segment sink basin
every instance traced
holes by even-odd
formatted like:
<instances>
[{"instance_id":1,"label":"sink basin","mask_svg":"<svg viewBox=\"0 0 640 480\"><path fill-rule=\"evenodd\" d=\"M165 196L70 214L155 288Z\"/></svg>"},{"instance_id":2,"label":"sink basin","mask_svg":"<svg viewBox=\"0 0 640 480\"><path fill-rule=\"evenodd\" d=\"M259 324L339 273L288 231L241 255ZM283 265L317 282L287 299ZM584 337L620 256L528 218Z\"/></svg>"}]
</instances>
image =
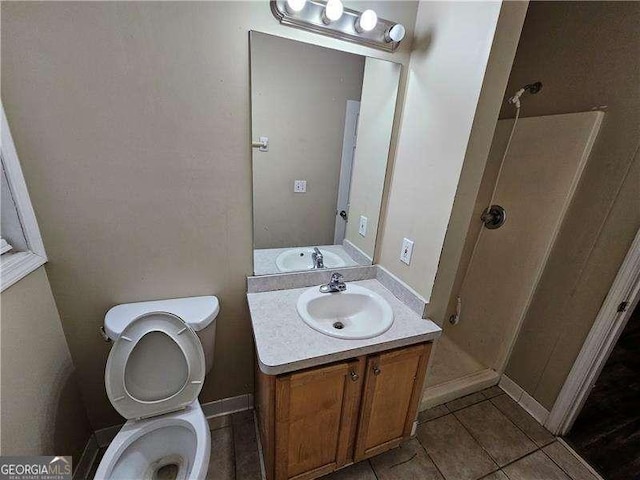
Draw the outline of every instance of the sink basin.
<instances>
[{"instance_id":1,"label":"sink basin","mask_svg":"<svg viewBox=\"0 0 640 480\"><path fill-rule=\"evenodd\" d=\"M305 247L300 247L287 250L279 254L276 260L276 266L280 272L287 272L313 269L312 255L314 251L313 248ZM334 253L320 248L323 257L325 268L336 268L345 266L346 262L341 257Z\"/></svg>"},{"instance_id":2,"label":"sink basin","mask_svg":"<svg viewBox=\"0 0 640 480\"><path fill-rule=\"evenodd\" d=\"M387 301L375 292L358 285L348 284L346 291L334 293L321 293L318 287L312 287L301 294L297 303L297 311L304 322L312 328L326 335L346 339L363 339L375 337L387 331L393 324L393 312Z\"/></svg>"}]
</instances>

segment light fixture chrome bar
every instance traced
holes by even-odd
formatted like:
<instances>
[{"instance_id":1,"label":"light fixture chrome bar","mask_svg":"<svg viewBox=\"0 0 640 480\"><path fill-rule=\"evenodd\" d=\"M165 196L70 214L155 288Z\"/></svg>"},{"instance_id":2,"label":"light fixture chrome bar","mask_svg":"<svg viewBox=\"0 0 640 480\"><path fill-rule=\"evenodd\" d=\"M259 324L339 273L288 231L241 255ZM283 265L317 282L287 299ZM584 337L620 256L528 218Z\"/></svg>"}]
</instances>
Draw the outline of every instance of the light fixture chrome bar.
<instances>
[{"instance_id":1,"label":"light fixture chrome bar","mask_svg":"<svg viewBox=\"0 0 640 480\"><path fill-rule=\"evenodd\" d=\"M398 48L400 41L389 41L388 31L397 24L379 17L376 27L370 31L357 32L356 23L362 12L359 12L345 7L341 18L326 25L322 20L326 2L321 0L308 0L302 10L298 12L290 11L286 8L286 0L271 0L270 4L273 15L278 19L281 24L301 29L382 50L392 52Z\"/></svg>"}]
</instances>

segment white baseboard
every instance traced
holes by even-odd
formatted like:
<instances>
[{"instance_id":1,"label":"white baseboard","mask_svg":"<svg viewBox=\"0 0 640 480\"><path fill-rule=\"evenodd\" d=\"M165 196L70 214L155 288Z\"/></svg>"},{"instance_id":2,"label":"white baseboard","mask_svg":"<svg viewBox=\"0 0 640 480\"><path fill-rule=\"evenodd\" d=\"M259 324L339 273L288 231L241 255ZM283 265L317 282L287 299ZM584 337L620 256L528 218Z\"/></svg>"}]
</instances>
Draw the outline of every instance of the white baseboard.
<instances>
[{"instance_id":1,"label":"white baseboard","mask_svg":"<svg viewBox=\"0 0 640 480\"><path fill-rule=\"evenodd\" d=\"M421 411L479 391L488 388L497 384L499 377L498 373L491 369L486 369L481 371L468 375L440 384L426 388L421 399L419 410Z\"/></svg>"},{"instance_id":2,"label":"white baseboard","mask_svg":"<svg viewBox=\"0 0 640 480\"><path fill-rule=\"evenodd\" d=\"M125 424L120 424L108 427L98 430L96 430L94 434L99 448L107 448L112 441L123 426Z\"/></svg>"},{"instance_id":3,"label":"white baseboard","mask_svg":"<svg viewBox=\"0 0 640 480\"><path fill-rule=\"evenodd\" d=\"M253 394L244 394L238 396L226 398L206 403L201 406L206 418L216 417L253 409Z\"/></svg>"},{"instance_id":4,"label":"white baseboard","mask_svg":"<svg viewBox=\"0 0 640 480\"><path fill-rule=\"evenodd\" d=\"M521 387L518 385L505 374L503 374L500 380L499 385L506 393L542 425L544 426L549 416L549 411L539 403Z\"/></svg>"},{"instance_id":5,"label":"white baseboard","mask_svg":"<svg viewBox=\"0 0 640 480\"><path fill-rule=\"evenodd\" d=\"M253 394L244 394L238 396L226 398L206 403L201 405L204 414L207 419L253 409ZM100 429L95 432L95 438L99 448L106 448L121 429L124 424L120 424Z\"/></svg>"},{"instance_id":6,"label":"white baseboard","mask_svg":"<svg viewBox=\"0 0 640 480\"><path fill-rule=\"evenodd\" d=\"M499 383L499 387L503 390L515 401L519 403L521 398L524 391L521 387L511 380L507 375L503 374L500 379Z\"/></svg>"},{"instance_id":7,"label":"white baseboard","mask_svg":"<svg viewBox=\"0 0 640 480\"><path fill-rule=\"evenodd\" d=\"M91 434L86 444L82 454L73 474L73 480L85 480L88 476L95 461L99 450L99 447L94 434Z\"/></svg>"},{"instance_id":8,"label":"white baseboard","mask_svg":"<svg viewBox=\"0 0 640 480\"><path fill-rule=\"evenodd\" d=\"M542 425L544 426L546 422L549 415L549 411L526 392L524 392L520 402L520 405Z\"/></svg>"}]
</instances>

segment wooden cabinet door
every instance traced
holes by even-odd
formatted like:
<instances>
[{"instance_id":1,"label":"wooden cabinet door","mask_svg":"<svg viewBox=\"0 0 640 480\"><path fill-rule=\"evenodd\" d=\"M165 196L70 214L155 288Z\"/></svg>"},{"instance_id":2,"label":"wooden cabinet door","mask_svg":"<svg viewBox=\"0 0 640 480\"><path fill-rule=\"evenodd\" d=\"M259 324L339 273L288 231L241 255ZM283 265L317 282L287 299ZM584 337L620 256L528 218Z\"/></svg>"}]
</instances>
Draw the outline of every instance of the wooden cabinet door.
<instances>
[{"instance_id":1,"label":"wooden cabinet door","mask_svg":"<svg viewBox=\"0 0 640 480\"><path fill-rule=\"evenodd\" d=\"M352 460L354 441L363 381L364 360L360 359L331 365L278 377L276 381L275 476L276 480L302 479L315 478L330 472Z\"/></svg>"},{"instance_id":2,"label":"wooden cabinet door","mask_svg":"<svg viewBox=\"0 0 640 480\"><path fill-rule=\"evenodd\" d=\"M367 361L366 375L355 450L355 461L375 455L398 445L403 438L410 436L422 391L431 344L421 344L370 356Z\"/></svg>"}]
</instances>

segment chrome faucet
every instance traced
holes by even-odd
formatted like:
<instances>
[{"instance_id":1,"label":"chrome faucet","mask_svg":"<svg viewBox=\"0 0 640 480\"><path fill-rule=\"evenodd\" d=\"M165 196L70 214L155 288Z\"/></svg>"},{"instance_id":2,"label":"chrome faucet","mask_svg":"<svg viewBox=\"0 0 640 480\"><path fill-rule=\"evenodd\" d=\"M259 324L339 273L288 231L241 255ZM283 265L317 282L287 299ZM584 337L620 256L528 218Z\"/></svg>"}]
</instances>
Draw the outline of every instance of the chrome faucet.
<instances>
[{"instance_id":1,"label":"chrome faucet","mask_svg":"<svg viewBox=\"0 0 640 480\"><path fill-rule=\"evenodd\" d=\"M314 251L312 254L313 269L318 269L325 268L324 266L323 259L323 255L319 249L318 247L314 247Z\"/></svg>"},{"instance_id":2,"label":"chrome faucet","mask_svg":"<svg viewBox=\"0 0 640 480\"><path fill-rule=\"evenodd\" d=\"M334 293L338 292L345 291L347 287L346 283L343 280L343 275L339 273L335 272L331 275L331 278L328 284L322 285L320 287L320 293Z\"/></svg>"}]
</instances>

